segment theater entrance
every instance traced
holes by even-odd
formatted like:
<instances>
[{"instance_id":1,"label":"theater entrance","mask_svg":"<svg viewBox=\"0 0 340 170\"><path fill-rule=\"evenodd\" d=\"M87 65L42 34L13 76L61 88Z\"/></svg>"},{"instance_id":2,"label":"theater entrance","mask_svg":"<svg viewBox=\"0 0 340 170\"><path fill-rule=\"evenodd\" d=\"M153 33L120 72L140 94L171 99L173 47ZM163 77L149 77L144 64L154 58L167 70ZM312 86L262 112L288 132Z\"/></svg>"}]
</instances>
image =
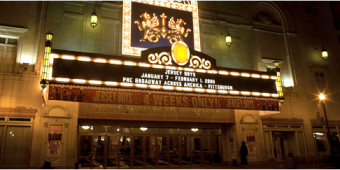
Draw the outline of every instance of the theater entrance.
<instances>
[{"instance_id":1,"label":"theater entrance","mask_svg":"<svg viewBox=\"0 0 340 170\"><path fill-rule=\"evenodd\" d=\"M105 125L98 125L99 121L91 124L85 122L81 122L79 127L78 144L78 164L79 168L90 168L92 169L101 168L170 168L206 166L216 165L222 163L222 157L221 128L213 124L209 129L206 125L201 127L195 126L195 128L183 127L166 127L159 125L157 128L157 123L152 123L148 124L149 128L145 125L141 126L122 126L121 121L119 125L114 125L115 122ZM129 122L128 125L133 122Z\"/></svg>"}]
</instances>

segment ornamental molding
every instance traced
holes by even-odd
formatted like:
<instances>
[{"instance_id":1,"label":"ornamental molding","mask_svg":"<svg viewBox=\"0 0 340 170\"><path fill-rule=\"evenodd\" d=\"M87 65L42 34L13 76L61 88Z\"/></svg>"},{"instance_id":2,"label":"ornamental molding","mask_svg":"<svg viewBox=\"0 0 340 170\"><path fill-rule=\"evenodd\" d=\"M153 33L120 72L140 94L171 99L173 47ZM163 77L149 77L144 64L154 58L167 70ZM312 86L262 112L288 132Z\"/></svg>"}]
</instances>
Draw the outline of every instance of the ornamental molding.
<instances>
[{"instance_id":1,"label":"ornamental molding","mask_svg":"<svg viewBox=\"0 0 340 170\"><path fill-rule=\"evenodd\" d=\"M0 35L11 36L20 37L25 33L29 30L26 28L8 27L10 26L0 26Z\"/></svg>"},{"instance_id":2,"label":"ornamental molding","mask_svg":"<svg viewBox=\"0 0 340 170\"><path fill-rule=\"evenodd\" d=\"M0 107L0 115L3 116L9 116L13 117L11 116L26 117L35 117L35 113L37 113L37 109L32 108L18 107L14 108L10 107Z\"/></svg>"},{"instance_id":3,"label":"ornamental molding","mask_svg":"<svg viewBox=\"0 0 340 170\"><path fill-rule=\"evenodd\" d=\"M262 124L280 124L295 125L303 125L303 119L291 118L293 119L277 118L273 118L269 117L267 118L261 118Z\"/></svg>"}]
</instances>

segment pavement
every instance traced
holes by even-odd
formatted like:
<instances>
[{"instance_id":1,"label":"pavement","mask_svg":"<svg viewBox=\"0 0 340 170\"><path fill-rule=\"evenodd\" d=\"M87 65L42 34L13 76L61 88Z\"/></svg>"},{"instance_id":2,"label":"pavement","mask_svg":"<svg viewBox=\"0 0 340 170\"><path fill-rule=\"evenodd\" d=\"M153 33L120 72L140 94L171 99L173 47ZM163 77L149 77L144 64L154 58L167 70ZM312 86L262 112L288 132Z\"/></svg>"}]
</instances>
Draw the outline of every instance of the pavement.
<instances>
[{"instance_id":1,"label":"pavement","mask_svg":"<svg viewBox=\"0 0 340 170\"><path fill-rule=\"evenodd\" d=\"M212 166L194 167L189 168L192 169L286 169L284 163L285 162L271 162L264 165L251 165L251 164L246 167L240 165L236 166L228 165ZM297 169L339 169L339 167L336 167L331 165L327 163L306 163L302 164L297 164ZM188 167L184 168L182 169L188 169L186 168Z\"/></svg>"}]
</instances>

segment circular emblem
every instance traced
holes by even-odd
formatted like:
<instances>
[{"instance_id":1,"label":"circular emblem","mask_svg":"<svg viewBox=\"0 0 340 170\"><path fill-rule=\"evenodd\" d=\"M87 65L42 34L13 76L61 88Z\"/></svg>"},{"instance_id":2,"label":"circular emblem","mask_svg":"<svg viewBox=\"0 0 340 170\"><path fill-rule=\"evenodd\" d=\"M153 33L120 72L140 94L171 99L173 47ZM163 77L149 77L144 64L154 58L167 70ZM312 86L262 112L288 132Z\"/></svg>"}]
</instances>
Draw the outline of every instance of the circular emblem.
<instances>
[{"instance_id":1,"label":"circular emblem","mask_svg":"<svg viewBox=\"0 0 340 170\"><path fill-rule=\"evenodd\" d=\"M178 41L174 43L173 44L171 48L171 54L174 61L179 65L184 65L189 61L190 53L188 46L183 42L182 41Z\"/></svg>"}]
</instances>

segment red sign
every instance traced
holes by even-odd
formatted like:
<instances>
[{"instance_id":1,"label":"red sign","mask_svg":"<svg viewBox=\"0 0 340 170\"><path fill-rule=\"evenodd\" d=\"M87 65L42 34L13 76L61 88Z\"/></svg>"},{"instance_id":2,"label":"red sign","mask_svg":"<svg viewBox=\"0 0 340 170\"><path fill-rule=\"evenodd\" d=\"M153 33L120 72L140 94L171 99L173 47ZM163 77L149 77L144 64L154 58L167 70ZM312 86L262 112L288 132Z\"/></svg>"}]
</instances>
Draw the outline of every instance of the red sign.
<instances>
[{"instance_id":1,"label":"red sign","mask_svg":"<svg viewBox=\"0 0 340 170\"><path fill-rule=\"evenodd\" d=\"M80 102L93 103L114 104L135 105L158 106L183 107L205 108L226 109L236 109L255 110L280 111L280 105L279 100L270 100L252 99L225 97L207 97L195 95L176 94L172 94L141 92L127 91L115 90L93 89L88 89L67 87L63 87L49 86L49 100L58 100Z\"/></svg>"}]
</instances>

